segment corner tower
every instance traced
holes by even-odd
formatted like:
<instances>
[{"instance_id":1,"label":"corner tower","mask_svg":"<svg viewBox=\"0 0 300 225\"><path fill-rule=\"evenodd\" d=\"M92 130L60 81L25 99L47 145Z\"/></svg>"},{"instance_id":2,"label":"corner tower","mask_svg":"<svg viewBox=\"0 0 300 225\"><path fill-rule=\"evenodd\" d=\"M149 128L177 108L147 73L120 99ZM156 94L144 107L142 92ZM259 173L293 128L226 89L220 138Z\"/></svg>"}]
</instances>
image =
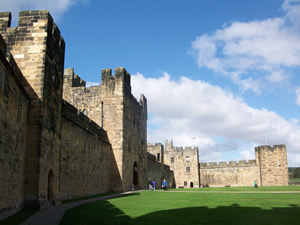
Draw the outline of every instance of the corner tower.
<instances>
[{"instance_id":1,"label":"corner tower","mask_svg":"<svg viewBox=\"0 0 300 225\"><path fill-rule=\"evenodd\" d=\"M261 186L284 185L288 185L288 171L287 154L285 145L276 145L272 146L267 145L255 147L256 165L258 166L259 172L260 181L259 181Z\"/></svg>"}]
</instances>

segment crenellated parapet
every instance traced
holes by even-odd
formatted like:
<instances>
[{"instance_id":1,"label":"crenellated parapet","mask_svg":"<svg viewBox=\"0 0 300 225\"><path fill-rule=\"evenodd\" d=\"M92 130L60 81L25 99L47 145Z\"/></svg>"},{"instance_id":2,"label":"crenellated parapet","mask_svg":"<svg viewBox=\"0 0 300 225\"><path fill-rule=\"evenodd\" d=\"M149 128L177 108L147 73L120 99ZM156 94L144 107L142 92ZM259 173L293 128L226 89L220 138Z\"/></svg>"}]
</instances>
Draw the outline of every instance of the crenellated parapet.
<instances>
[{"instance_id":1,"label":"crenellated parapet","mask_svg":"<svg viewBox=\"0 0 300 225\"><path fill-rule=\"evenodd\" d=\"M11 13L9 12L1 12L0 15L0 29L3 30L11 26Z\"/></svg>"},{"instance_id":2,"label":"crenellated parapet","mask_svg":"<svg viewBox=\"0 0 300 225\"><path fill-rule=\"evenodd\" d=\"M110 69L103 69L101 73L101 86L103 87L103 91L107 92L108 94L121 95L125 95L130 96L131 94L131 77L124 67L119 67L115 69L114 75L112 75L112 70Z\"/></svg>"},{"instance_id":3,"label":"crenellated parapet","mask_svg":"<svg viewBox=\"0 0 300 225\"><path fill-rule=\"evenodd\" d=\"M43 87L43 85L53 84L57 90L62 84L65 47L65 43L58 28L54 22L52 17L47 10L36 10L34 11L20 11L18 27L11 27L11 12L0 13L0 32L7 44L7 51L11 52L23 74L41 99L50 94L43 92L48 90Z\"/></svg>"},{"instance_id":4,"label":"crenellated parapet","mask_svg":"<svg viewBox=\"0 0 300 225\"><path fill-rule=\"evenodd\" d=\"M279 149L285 150L286 149L286 145L282 144L277 144L279 145L272 145L274 146L268 145L263 145L255 147L255 151L273 151Z\"/></svg>"},{"instance_id":5,"label":"crenellated parapet","mask_svg":"<svg viewBox=\"0 0 300 225\"><path fill-rule=\"evenodd\" d=\"M227 161L229 162L224 161L218 162L200 163L200 169L218 168L222 168L239 167L245 167L256 166L256 160L240 160L238 161Z\"/></svg>"},{"instance_id":6,"label":"crenellated parapet","mask_svg":"<svg viewBox=\"0 0 300 225\"><path fill-rule=\"evenodd\" d=\"M86 82L80 78L77 74L74 73L74 68L67 68L66 70L65 68L64 75L64 86L67 85L69 85L71 87L86 87Z\"/></svg>"}]
</instances>

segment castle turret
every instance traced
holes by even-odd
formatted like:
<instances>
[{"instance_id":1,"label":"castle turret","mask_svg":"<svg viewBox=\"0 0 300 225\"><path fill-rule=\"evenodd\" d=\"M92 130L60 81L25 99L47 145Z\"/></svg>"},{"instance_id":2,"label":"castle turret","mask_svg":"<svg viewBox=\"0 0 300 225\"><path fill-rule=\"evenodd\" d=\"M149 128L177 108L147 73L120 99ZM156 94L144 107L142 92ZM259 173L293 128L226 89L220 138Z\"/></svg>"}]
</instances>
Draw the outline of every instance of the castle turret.
<instances>
[{"instance_id":1,"label":"castle turret","mask_svg":"<svg viewBox=\"0 0 300 225\"><path fill-rule=\"evenodd\" d=\"M260 179L260 183L262 186L283 185L288 185L288 171L287 154L285 145L276 145L272 146L267 145L255 147L255 152L256 160L259 171Z\"/></svg>"}]
</instances>

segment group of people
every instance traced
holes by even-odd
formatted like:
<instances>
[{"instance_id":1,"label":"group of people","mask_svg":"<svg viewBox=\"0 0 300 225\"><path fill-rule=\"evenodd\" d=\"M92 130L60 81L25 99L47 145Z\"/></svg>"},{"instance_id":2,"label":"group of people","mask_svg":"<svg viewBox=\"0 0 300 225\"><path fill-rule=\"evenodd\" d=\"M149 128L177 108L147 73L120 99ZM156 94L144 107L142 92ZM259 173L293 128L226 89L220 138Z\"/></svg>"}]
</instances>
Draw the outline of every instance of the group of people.
<instances>
[{"instance_id":1,"label":"group of people","mask_svg":"<svg viewBox=\"0 0 300 225\"><path fill-rule=\"evenodd\" d=\"M151 178L149 178L148 185L149 190L154 191L155 191L156 185L156 183L154 179L152 181ZM167 181L164 179L162 183L162 187L165 191L167 188Z\"/></svg>"}]
</instances>

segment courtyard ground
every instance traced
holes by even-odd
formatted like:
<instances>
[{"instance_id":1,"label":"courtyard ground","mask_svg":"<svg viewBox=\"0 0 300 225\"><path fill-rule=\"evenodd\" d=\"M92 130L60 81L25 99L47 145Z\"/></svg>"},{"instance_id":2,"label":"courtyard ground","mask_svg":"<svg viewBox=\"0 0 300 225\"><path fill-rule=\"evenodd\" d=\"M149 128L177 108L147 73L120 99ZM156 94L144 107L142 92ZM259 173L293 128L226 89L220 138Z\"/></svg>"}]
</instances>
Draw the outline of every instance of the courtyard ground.
<instances>
[{"instance_id":1,"label":"courtyard ground","mask_svg":"<svg viewBox=\"0 0 300 225\"><path fill-rule=\"evenodd\" d=\"M128 195L111 199L85 204L67 211L60 224L61 225L81 225L112 224L117 225L121 224L152 225L168 225L195 224L218 225L254 224L287 225L299 224L300 218L300 188L296 186L289 186L287 187L262 187L255 189L251 187L235 188L218 188L196 189L177 189L166 191L141 191L132 193Z\"/></svg>"}]
</instances>

